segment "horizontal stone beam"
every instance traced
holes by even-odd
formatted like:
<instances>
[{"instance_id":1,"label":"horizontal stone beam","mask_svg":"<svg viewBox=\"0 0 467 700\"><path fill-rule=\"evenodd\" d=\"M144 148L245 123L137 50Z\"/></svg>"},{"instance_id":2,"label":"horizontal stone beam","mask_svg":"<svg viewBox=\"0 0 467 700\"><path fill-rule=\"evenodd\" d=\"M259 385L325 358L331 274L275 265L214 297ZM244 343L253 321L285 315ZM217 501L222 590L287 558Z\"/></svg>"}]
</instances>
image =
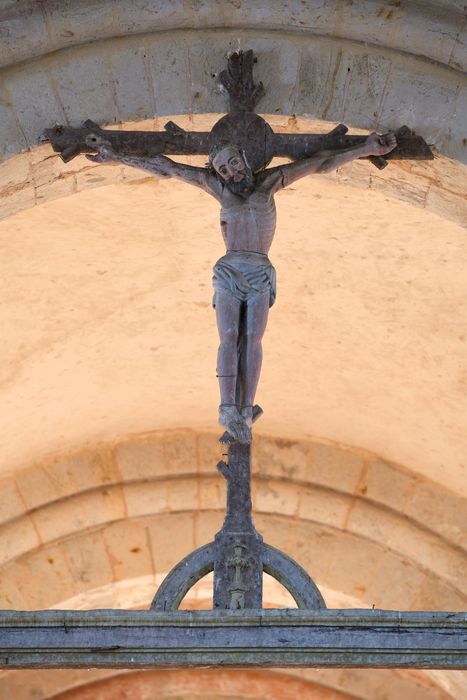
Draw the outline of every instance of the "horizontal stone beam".
<instances>
[{"instance_id":1,"label":"horizontal stone beam","mask_svg":"<svg viewBox=\"0 0 467 700\"><path fill-rule=\"evenodd\" d=\"M34 612L0 611L0 668L81 668L248 667L393 667L467 669L467 614L443 612L399 612L376 610L319 610L278 609L254 611L178 611L169 613L112 610L66 611L55 610Z\"/></svg>"}]
</instances>

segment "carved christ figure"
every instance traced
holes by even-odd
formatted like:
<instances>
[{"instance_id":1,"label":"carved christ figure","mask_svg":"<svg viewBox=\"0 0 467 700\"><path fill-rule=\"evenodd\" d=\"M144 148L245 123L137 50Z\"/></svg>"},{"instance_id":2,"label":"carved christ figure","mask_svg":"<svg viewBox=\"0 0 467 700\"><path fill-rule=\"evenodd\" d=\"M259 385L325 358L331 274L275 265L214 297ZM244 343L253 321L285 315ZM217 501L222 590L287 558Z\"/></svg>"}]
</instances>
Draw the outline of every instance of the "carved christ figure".
<instances>
[{"instance_id":1,"label":"carved christ figure","mask_svg":"<svg viewBox=\"0 0 467 700\"><path fill-rule=\"evenodd\" d=\"M220 389L219 421L233 439L244 443L251 442L251 422L261 411L254 403L262 362L262 338L265 331L269 309L275 301L276 287L275 271L268 257L276 227L275 193L301 178L314 173L327 173L356 158L385 155L396 147L396 137L391 133L382 136L372 133L362 145L337 151L323 151L294 162L253 173L242 150L237 145L223 143L214 147L209 154L209 168L195 167L175 162L163 155L149 157L128 155L114 152L109 146L99 146L97 155L86 157L95 162L117 162L142 169L160 177L172 177L199 187L217 199L221 206L220 221L222 235L226 246L226 253L213 267L214 305L220 339L217 364L217 373Z\"/></svg>"}]
</instances>

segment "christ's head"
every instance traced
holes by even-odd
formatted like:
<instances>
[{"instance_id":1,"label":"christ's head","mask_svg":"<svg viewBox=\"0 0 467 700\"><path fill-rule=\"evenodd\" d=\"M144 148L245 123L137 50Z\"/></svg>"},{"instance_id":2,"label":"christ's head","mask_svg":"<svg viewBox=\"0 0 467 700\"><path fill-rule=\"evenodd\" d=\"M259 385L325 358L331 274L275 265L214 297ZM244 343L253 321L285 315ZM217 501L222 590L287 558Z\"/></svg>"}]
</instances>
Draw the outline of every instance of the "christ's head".
<instances>
[{"instance_id":1,"label":"christ's head","mask_svg":"<svg viewBox=\"0 0 467 700\"><path fill-rule=\"evenodd\" d=\"M219 177L234 194L241 194L249 190L253 183L253 174L243 152L238 146L232 144L216 145L211 151L209 155L209 162Z\"/></svg>"}]
</instances>

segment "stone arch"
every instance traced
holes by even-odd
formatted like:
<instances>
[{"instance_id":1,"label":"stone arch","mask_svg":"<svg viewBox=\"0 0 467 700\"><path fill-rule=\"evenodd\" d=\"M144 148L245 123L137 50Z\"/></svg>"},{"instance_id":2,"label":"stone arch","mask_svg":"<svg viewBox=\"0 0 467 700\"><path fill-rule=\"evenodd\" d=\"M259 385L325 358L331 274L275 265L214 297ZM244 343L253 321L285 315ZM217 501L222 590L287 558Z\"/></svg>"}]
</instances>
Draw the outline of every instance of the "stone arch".
<instances>
[{"instance_id":1,"label":"stone arch","mask_svg":"<svg viewBox=\"0 0 467 700\"><path fill-rule=\"evenodd\" d=\"M115 607L147 607L155 589L169 569L190 550L210 540L223 521L223 483L214 469L220 450L215 434L186 431L168 431L148 434L63 455L52 456L18 470L1 482L2 502L8 505L0 531L0 543L15 543L18 551L2 552L11 558L3 563L0 576L1 606L17 609ZM462 555L458 546L463 514L454 494L368 452L317 440L289 440L258 437L255 444L254 487L255 522L267 541L288 551L313 575L331 606L371 606L408 609L464 609L466 597ZM442 689L457 681L452 675L418 672L358 672L353 686L335 672L308 672L289 673L288 678L306 683L302 692L328 693L339 688L363 699L370 686L392 694L409 693L411 697L446 698ZM52 685L43 678L33 680L44 696L61 693L109 693L122 677L109 672L100 685L89 684L89 673L67 672L57 676ZM19 674L6 673L0 676L0 688L12 694ZM277 589L266 587L266 603L284 605ZM189 602L194 608L209 605L205 590ZM231 690L250 676L240 675L225 687ZM140 679L129 674L125 684L140 688ZM150 687L164 688L157 679L148 680ZM194 673L193 690L204 686ZM27 540L33 530L39 539ZM392 543L390 535L399 532Z\"/></svg>"},{"instance_id":2,"label":"stone arch","mask_svg":"<svg viewBox=\"0 0 467 700\"><path fill-rule=\"evenodd\" d=\"M32 678L22 673L23 686L19 685L19 676L13 672L2 673L0 686L13 697L23 700L23 693L33 688L41 693L43 700L57 697L61 700L86 699L90 697L105 700L116 690L130 692L138 691L143 699L145 693L158 693L157 697L174 696L183 697L190 692L189 698L200 696L212 698L229 697L234 692L236 698L244 697L255 698L263 697L269 680L272 686L268 696L275 698L294 698L293 692L300 693L300 697L325 700L369 699L368 691L375 693L385 693L388 700L396 700L405 696L418 700L448 700L449 696L421 673L404 671L390 672L382 670L362 672L356 668L347 682L349 689L345 690L344 672L337 670L318 671L309 669L284 672L271 670L263 671L242 671L220 670L215 672L198 670L175 671L141 671L125 673L110 671L62 671L59 675L37 670Z\"/></svg>"},{"instance_id":3,"label":"stone arch","mask_svg":"<svg viewBox=\"0 0 467 700\"><path fill-rule=\"evenodd\" d=\"M258 18L248 5L231 16L220 18L215 30L177 13L171 19L149 11L142 25L120 7L109 24L110 3L89 2L84 26L71 33L64 27L73 19L73 3L59 15L49 10L41 14L33 5L22 13L7 6L0 17L10 41L5 44L1 77L4 98L0 137L4 150L0 160L37 146L46 124L80 122L90 115L102 124L125 123L169 115L192 115L225 111L225 98L215 86L215 65L222 66L229 48L253 44L262 56L258 69L268 91L261 104L261 112L285 115L300 115L330 122L345 121L353 127L368 129L390 129L405 121L411 128L418 129L443 155L463 163L466 159L462 120L456 116L464 112L466 88L462 70L462 39L457 8L448 2L442 12L434 10L431 4L409 3L403 8L377 8L373 2L365 3L371 11L363 24L349 8L316 11L296 2L287 28L270 21L258 31L255 27ZM51 162L43 163L46 149L2 168L3 216L46 200L52 196L70 194L86 186L89 164L58 169L59 183L51 183ZM466 174L450 161L438 163L438 172L421 168L399 168L397 185L376 177L377 184L395 193L403 189L408 198L458 218L465 215L462 198ZM436 26L436 39L421 50L427 26ZM27 28L39 33L29 45L17 35ZM232 30L223 27L233 20L238 39L232 41ZM403 26L405 39L401 45L398 30ZM392 30L381 33L382 25ZM352 179L359 183L358 172Z\"/></svg>"},{"instance_id":4,"label":"stone arch","mask_svg":"<svg viewBox=\"0 0 467 700\"><path fill-rule=\"evenodd\" d=\"M161 6L149 7L144 11L139 7L128 8L122 3L115 8L108 0L98 4L95 0L88 0L80 6L81 14L85 22L75 22L75 32L62 30L74 21L77 3L70 3L59 13L52 7L43 12L31 0L18 9L13 0L2 0L2 19L9 30L2 45L1 64L5 65L26 60L67 47L93 42L100 38L105 39L156 31L160 33L180 28L197 29L210 29L223 27L239 30L257 25L273 31L289 29L305 36L325 36L348 37L357 42L392 48L428 58L461 70L463 61L461 28L463 18L462 9L455 0L441 0L437 2L407 2L404 7L385 10L370 0L364 0L360 11L348 4L337 8L337 3L331 4L317 14L314 5L302 6L298 3L290 3L290 13L286 16L275 7L261 10L247 3L240 7L200 6L189 15L189 6L181 5L169 10ZM437 31L431 42L426 42L426 33L431 27ZM405 34L395 31L388 31L388 27L399 26L406 24ZM30 42L22 41L26 28L34 36Z\"/></svg>"},{"instance_id":5,"label":"stone arch","mask_svg":"<svg viewBox=\"0 0 467 700\"><path fill-rule=\"evenodd\" d=\"M120 196L124 197L127 187L148 181L147 173L122 166L92 164L81 156L65 165L57 156L51 156L50 146L46 145L12 157L0 165L0 196L2 200L0 219L9 217L19 211L63 197L70 197L86 190L112 186L121 188ZM466 181L466 168L450 158L437 153L435 161L408 162L401 161L391 164L391 169L375 172L367 163L358 161L335 173L319 178L337 186L337 190L350 186L364 191L370 189L385 197L387 201L394 199L407 203L461 225L465 221L466 207L463 195ZM221 114L188 115L179 113L156 119L121 123L118 129L160 131L168 120L172 120L184 129L210 130ZM332 128L333 121L314 120L304 117L289 117L266 113L265 117L277 133L325 133ZM206 158L190 156L183 159L194 164L204 165ZM169 183L184 196L189 187L181 183ZM98 198L100 193L87 193L88 198ZM353 129L354 133L368 133L361 129Z\"/></svg>"},{"instance_id":6,"label":"stone arch","mask_svg":"<svg viewBox=\"0 0 467 700\"><path fill-rule=\"evenodd\" d=\"M45 70L39 85L37 80L29 83L29 90L42 89L62 118L66 112L74 114L86 95L99 88L92 102L98 120L110 122L115 119L135 119L132 99L120 100L120 113L116 114L106 85L112 86L117 98L129 70L135 92L140 82L145 98L137 106L139 119L147 111L163 113L213 111L205 105L221 98L206 92L205 79L212 76L212 67L197 68L195 59L203 58L207 45L211 56L222 56L227 47L247 41L254 43L265 52L269 66L278 66L269 73L278 82L287 105L273 104L282 113L314 113L317 117L341 120L333 111L342 101L340 95L333 108L329 97L316 101L311 111L306 99L302 106L291 98L292 87L304 80L305 94L311 71L314 79L311 89L321 91L325 80L336 95L342 90L362 107L357 113L359 119L369 119L371 123L360 124L347 117L353 126L372 127L376 120L387 121L397 92L400 118L407 115L428 125L432 118L426 99L433 100L435 90L439 90L447 117L462 111L463 34L460 30L464 19L457 5L448 1L435 8L431 2L405 4L403 8L389 7L385 10L370 0L365 3L364 22L360 10L334 3L318 12L312 7L293 1L285 23L282 11L270 9L264 14L248 3L226 13L223 5L208 17L199 7L196 16L188 14L185 5L168 17L158 8L143 14L140 8L129 11L122 4L100 3L90 0L84 7L73 2L62 12L50 9L42 13L33 4L20 10L6 3L1 16L8 39L4 46L3 60L4 70L14 70L15 63L30 65L41 61L68 62L72 52L81 52L81 63L86 84L70 85L65 73L63 86L79 94L78 103L57 98L56 87L60 88L60 79L49 82ZM437 114L438 143L452 143L456 157L462 140L462 127L453 122L440 139L440 118ZM36 119L26 118L26 110L19 110L20 122L15 131L22 139L38 139L32 123L45 115L36 109ZM153 100L158 91L147 84L148 69L144 67L147 58L161 68L153 78L166 93L163 105ZM100 54L113 43L114 66L120 81L108 75L103 80L101 63L108 63ZM16 121L7 105L8 126L13 129ZM131 49L125 61L118 61L118 51ZM188 71L190 75L190 87L180 83ZM370 85L370 71L382 84ZM170 109L170 103L184 103L182 109ZM65 26L71 22L77 30L72 32ZM76 24L76 11L81 14L81 22ZM432 41L426 41L427 33L431 31ZM29 41L23 40L26 29Z\"/></svg>"},{"instance_id":7,"label":"stone arch","mask_svg":"<svg viewBox=\"0 0 467 700\"><path fill-rule=\"evenodd\" d=\"M118 580L162 577L193 549L209 542L223 521L224 486L213 467L219 455L215 435L181 431L149 435L116 445L102 445L97 450L50 458L27 467L1 482L4 499L10 506L2 526L2 587L6 607L47 608L86 591L108 591L107 586ZM391 608L398 605L405 609L462 608L465 603L465 556L457 541L462 534L462 514L454 495L370 454L314 441L288 441L259 438L253 474L253 496L257 525L268 543L286 551L307 569L319 586L344 593L364 605ZM432 518L426 521L426 505L433 508ZM171 546L167 548L166 532L172 532ZM436 498L437 512L431 505Z\"/></svg>"}]
</instances>

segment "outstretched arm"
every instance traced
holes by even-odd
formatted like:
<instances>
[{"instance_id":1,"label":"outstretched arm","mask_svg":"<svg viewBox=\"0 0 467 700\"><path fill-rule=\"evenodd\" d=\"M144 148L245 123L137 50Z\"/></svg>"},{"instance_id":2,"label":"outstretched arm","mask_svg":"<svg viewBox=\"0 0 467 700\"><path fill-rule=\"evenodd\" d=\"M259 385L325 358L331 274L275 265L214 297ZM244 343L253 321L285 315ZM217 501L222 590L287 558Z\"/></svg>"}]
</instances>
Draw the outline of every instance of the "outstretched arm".
<instances>
[{"instance_id":1,"label":"outstretched arm","mask_svg":"<svg viewBox=\"0 0 467 700\"><path fill-rule=\"evenodd\" d=\"M336 151L322 151L311 156L286 165L271 169L265 173L265 184L271 177L271 184L276 191L285 187L305 176L311 174L331 172L346 163L358 158L374 155L385 155L394 149L397 144L395 135L391 132L383 136L374 133L370 135L362 145Z\"/></svg>"},{"instance_id":2,"label":"outstretched arm","mask_svg":"<svg viewBox=\"0 0 467 700\"><path fill-rule=\"evenodd\" d=\"M216 187L217 181L209 172L206 168L195 167L176 162L163 155L151 156L153 157L125 155L114 151L108 146L100 145L96 155L87 155L86 157L90 160L97 163L109 163L116 162L141 169L159 177L170 177L178 179L201 188L213 195L217 197Z\"/></svg>"}]
</instances>

